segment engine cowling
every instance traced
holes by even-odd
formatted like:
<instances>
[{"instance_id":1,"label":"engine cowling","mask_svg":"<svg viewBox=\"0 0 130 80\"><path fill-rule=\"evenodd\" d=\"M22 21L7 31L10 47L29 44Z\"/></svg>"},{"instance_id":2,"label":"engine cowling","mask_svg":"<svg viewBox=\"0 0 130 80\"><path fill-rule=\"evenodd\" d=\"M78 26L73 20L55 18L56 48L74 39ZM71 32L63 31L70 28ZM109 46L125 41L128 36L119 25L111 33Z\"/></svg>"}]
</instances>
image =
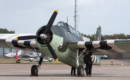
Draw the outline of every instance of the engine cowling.
<instances>
[{"instance_id":1,"label":"engine cowling","mask_svg":"<svg viewBox=\"0 0 130 80\"><path fill-rule=\"evenodd\" d=\"M45 26L41 26L43 27L39 28L36 34L38 36L40 36L42 33L43 35L47 27ZM50 43L52 39L53 36L52 31L50 31L45 35L47 36L46 40ZM37 40L39 44L45 44L44 38L43 40L41 37L39 37L35 40Z\"/></svg>"}]
</instances>

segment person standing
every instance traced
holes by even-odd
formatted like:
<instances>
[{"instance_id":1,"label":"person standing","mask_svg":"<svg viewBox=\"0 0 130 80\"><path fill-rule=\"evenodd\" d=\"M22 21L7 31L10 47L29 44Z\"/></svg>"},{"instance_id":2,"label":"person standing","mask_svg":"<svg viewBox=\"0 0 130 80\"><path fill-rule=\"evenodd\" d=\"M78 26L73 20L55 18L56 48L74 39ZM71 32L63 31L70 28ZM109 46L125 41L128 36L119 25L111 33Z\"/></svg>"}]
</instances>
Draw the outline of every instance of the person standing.
<instances>
[{"instance_id":1,"label":"person standing","mask_svg":"<svg viewBox=\"0 0 130 80\"><path fill-rule=\"evenodd\" d=\"M73 66L71 69L71 76L76 76L75 70L76 70Z\"/></svg>"},{"instance_id":2,"label":"person standing","mask_svg":"<svg viewBox=\"0 0 130 80\"><path fill-rule=\"evenodd\" d=\"M84 62L86 65L86 69L85 67L86 73L86 75L90 77L91 77L92 69L92 60L91 55L92 57L92 52L89 50L87 50L83 53L85 54L84 58Z\"/></svg>"}]
</instances>

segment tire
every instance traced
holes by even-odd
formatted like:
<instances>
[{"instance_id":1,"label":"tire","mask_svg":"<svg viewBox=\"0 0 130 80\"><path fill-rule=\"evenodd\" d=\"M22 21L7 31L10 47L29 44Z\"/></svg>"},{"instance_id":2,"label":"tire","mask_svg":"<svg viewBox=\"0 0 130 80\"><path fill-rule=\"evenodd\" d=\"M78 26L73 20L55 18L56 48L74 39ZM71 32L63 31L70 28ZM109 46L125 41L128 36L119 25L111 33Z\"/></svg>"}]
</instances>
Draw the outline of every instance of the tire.
<instances>
[{"instance_id":1,"label":"tire","mask_svg":"<svg viewBox=\"0 0 130 80\"><path fill-rule=\"evenodd\" d=\"M31 69L31 76L38 76L38 69L37 65L33 65Z\"/></svg>"},{"instance_id":2,"label":"tire","mask_svg":"<svg viewBox=\"0 0 130 80\"><path fill-rule=\"evenodd\" d=\"M77 69L77 75L80 76L84 76L84 69L82 65L79 65Z\"/></svg>"}]
</instances>

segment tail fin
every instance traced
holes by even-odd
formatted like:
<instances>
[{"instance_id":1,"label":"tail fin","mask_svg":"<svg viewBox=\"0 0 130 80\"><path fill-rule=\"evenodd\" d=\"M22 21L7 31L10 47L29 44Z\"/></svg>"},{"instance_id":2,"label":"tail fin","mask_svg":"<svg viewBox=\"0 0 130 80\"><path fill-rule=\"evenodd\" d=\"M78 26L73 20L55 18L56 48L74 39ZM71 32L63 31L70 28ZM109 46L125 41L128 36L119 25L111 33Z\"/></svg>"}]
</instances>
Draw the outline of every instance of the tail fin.
<instances>
[{"instance_id":1,"label":"tail fin","mask_svg":"<svg viewBox=\"0 0 130 80\"><path fill-rule=\"evenodd\" d=\"M97 29L96 33L95 40L100 41L101 39L101 28L100 25Z\"/></svg>"},{"instance_id":2,"label":"tail fin","mask_svg":"<svg viewBox=\"0 0 130 80\"><path fill-rule=\"evenodd\" d=\"M19 50L17 56L21 55L22 54L22 50Z\"/></svg>"}]
</instances>

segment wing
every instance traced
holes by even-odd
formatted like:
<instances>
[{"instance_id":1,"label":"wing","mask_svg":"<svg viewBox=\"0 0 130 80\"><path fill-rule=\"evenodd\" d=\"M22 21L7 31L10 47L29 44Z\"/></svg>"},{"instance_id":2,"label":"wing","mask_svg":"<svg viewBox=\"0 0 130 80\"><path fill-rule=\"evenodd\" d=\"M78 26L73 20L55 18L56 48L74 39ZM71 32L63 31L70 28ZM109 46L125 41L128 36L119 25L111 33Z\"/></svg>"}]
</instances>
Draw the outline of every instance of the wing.
<instances>
[{"instance_id":1,"label":"wing","mask_svg":"<svg viewBox=\"0 0 130 80\"><path fill-rule=\"evenodd\" d=\"M0 47L11 48L15 49L19 49L29 51L34 51L34 49L39 50L36 45L36 43L35 39L31 39L21 40L16 40L16 37L25 36L28 38L29 37L36 36L33 34L0 34Z\"/></svg>"},{"instance_id":2,"label":"wing","mask_svg":"<svg viewBox=\"0 0 130 80\"><path fill-rule=\"evenodd\" d=\"M123 53L130 52L130 39L124 39L126 40L122 39L124 40L119 39L121 40L111 40L97 41L88 41L84 42L86 41L81 41L73 43L70 43L69 45L71 49L76 48L90 48L91 47L93 51L94 54L112 54L113 56L113 52L114 53L119 55L119 53Z\"/></svg>"}]
</instances>

